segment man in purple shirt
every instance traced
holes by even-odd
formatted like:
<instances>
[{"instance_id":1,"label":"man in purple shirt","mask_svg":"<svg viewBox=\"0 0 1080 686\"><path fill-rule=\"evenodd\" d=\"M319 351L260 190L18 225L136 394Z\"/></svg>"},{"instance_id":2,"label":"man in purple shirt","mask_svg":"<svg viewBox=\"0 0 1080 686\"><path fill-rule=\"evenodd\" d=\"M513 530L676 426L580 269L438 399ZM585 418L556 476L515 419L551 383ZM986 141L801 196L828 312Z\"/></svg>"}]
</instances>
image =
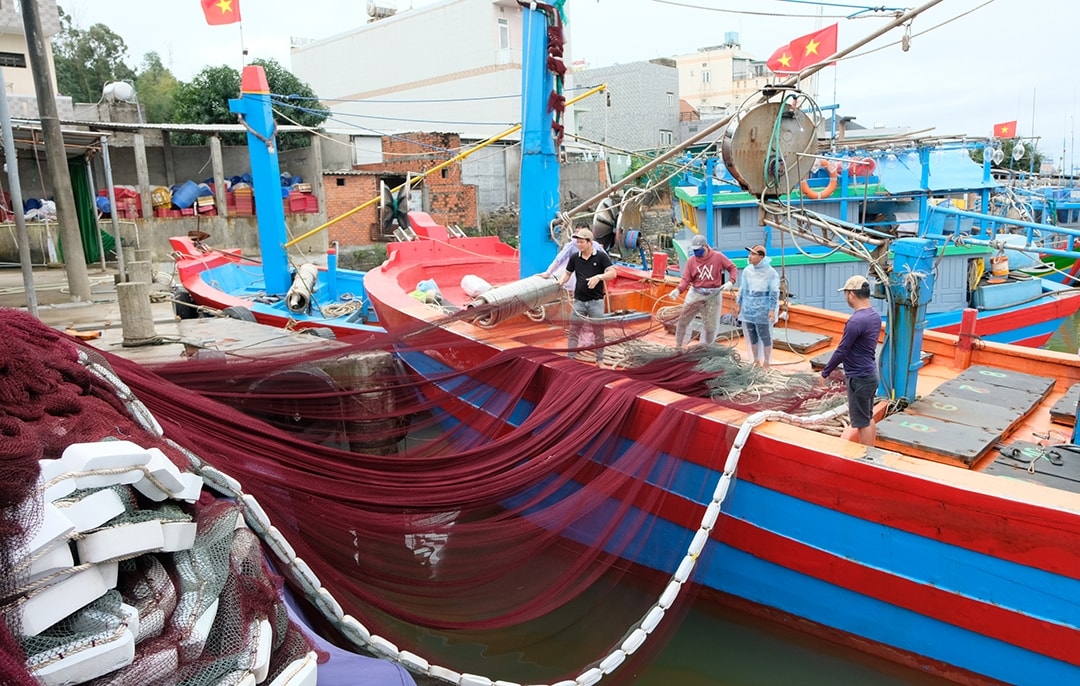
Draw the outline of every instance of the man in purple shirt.
<instances>
[{"instance_id":1,"label":"man in purple shirt","mask_svg":"<svg viewBox=\"0 0 1080 686\"><path fill-rule=\"evenodd\" d=\"M873 405L878 383L876 349L881 327L881 316L870 304L870 286L865 276L853 276L838 290L845 293L848 306L855 310L845 325L841 341L821 373L822 378L827 379L841 363L846 383L850 425L842 434L843 438L872 446L876 437L876 427L873 417Z\"/></svg>"}]
</instances>

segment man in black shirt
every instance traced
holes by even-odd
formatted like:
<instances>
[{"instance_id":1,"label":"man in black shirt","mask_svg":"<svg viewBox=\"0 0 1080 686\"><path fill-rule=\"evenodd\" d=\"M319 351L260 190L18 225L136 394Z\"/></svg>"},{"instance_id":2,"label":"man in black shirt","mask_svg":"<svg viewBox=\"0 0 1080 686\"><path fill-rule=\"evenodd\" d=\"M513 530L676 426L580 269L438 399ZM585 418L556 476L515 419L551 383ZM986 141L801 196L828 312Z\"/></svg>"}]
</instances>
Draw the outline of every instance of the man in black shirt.
<instances>
[{"instance_id":1,"label":"man in black shirt","mask_svg":"<svg viewBox=\"0 0 1080 686\"><path fill-rule=\"evenodd\" d=\"M608 254L594 250L592 232L585 228L577 228L572 236L579 248L579 252L571 257L564 272L559 278L559 285L563 284L573 275L577 275L568 338L569 356L574 359L583 323L588 323L594 334L596 349L597 366L602 366L603 356L604 331L602 326L596 323L604 314L605 281L616 279L616 271Z\"/></svg>"}]
</instances>

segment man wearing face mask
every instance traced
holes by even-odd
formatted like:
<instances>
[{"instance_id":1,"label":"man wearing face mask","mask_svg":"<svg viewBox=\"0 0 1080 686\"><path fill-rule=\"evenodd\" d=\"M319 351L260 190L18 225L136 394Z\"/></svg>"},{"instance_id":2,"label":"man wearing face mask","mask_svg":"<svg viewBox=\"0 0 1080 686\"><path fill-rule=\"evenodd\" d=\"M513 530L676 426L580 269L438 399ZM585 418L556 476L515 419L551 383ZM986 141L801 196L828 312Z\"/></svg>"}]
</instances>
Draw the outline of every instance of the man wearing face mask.
<instances>
[{"instance_id":1,"label":"man wearing face mask","mask_svg":"<svg viewBox=\"0 0 1080 686\"><path fill-rule=\"evenodd\" d=\"M723 290L731 290L738 277L738 271L733 262L721 253L710 248L705 237L698 233L691 241L692 254L687 261L681 281L671 293L671 298L676 300L683 291L687 292L683 307L676 324L676 346L679 350L687 343L689 324L697 312L701 311L703 323L702 343L709 344L714 342L718 330Z\"/></svg>"}]
</instances>

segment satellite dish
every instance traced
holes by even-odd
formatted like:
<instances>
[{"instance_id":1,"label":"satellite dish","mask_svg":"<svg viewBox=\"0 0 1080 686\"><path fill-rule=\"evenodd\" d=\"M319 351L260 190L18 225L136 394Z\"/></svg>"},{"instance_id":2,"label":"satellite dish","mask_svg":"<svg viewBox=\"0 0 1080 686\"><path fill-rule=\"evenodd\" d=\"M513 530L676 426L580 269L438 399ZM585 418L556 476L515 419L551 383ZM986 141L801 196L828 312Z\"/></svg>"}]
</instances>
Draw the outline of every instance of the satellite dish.
<instances>
[{"instance_id":1,"label":"satellite dish","mask_svg":"<svg viewBox=\"0 0 1080 686\"><path fill-rule=\"evenodd\" d=\"M113 102L117 101L131 103L136 103L136 98L135 89L130 83L122 82L111 82L104 85L102 93L103 99L109 102Z\"/></svg>"},{"instance_id":2,"label":"satellite dish","mask_svg":"<svg viewBox=\"0 0 1080 686\"><path fill-rule=\"evenodd\" d=\"M1000 164L1004 159L1004 152L1000 149L996 149L993 153L991 159L994 164Z\"/></svg>"},{"instance_id":3,"label":"satellite dish","mask_svg":"<svg viewBox=\"0 0 1080 686\"><path fill-rule=\"evenodd\" d=\"M1017 142L1013 148L1012 152L1012 156L1013 160L1018 161L1022 158L1025 153L1025 147L1022 142Z\"/></svg>"}]
</instances>

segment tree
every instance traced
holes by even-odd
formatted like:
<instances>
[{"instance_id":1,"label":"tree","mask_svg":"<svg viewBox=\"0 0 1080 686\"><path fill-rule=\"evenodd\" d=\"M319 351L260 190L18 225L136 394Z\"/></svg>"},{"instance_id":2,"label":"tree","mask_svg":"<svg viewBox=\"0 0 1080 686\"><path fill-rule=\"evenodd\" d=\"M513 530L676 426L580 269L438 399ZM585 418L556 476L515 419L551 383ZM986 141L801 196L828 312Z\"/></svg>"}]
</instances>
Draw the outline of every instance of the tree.
<instances>
[{"instance_id":1,"label":"tree","mask_svg":"<svg viewBox=\"0 0 1080 686\"><path fill-rule=\"evenodd\" d=\"M53 55L56 71L58 91L62 94L69 96L76 102L100 102L102 95L103 86L108 82L134 80L135 73L124 61L128 49L123 39L114 33L106 25L98 23L85 30L75 26L71 16L58 7L62 28L53 40Z\"/></svg>"},{"instance_id":2,"label":"tree","mask_svg":"<svg viewBox=\"0 0 1080 686\"><path fill-rule=\"evenodd\" d=\"M144 54L142 68L135 80L135 85L139 103L143 111L144 120L149 123L167 123L173 121L173 115L176 108L175 96L180 84L173 74L163 64L157 51Z\"/></svg>"},{"instance_id":3,"label":"tree","mask_svg":"<svg viewBox=\"0 0 1080 686\"><path fill-rule=\"evenodd\" d=\"M234 69L225 65L205 68L188 83L181 84L176 93L175 119L178 123L223 124L237 124L237 115L229 110L228 100L240 97L240 73ZM274 104L274 119L280 125L297 125L317 127L328 117L329 111L318 100L311 88L273 60L258 60L251 62L264 68ZM310 145L308 136L301 134L277 134L279 149L286 150ZM173 136L177 145L197 145L205 143L205 136L193 134ZM220 139L224 145L243 145L246 141L245 134L223 134ZM283 104L284 99L297 104Z\"/></svg>"}]
</instances>

